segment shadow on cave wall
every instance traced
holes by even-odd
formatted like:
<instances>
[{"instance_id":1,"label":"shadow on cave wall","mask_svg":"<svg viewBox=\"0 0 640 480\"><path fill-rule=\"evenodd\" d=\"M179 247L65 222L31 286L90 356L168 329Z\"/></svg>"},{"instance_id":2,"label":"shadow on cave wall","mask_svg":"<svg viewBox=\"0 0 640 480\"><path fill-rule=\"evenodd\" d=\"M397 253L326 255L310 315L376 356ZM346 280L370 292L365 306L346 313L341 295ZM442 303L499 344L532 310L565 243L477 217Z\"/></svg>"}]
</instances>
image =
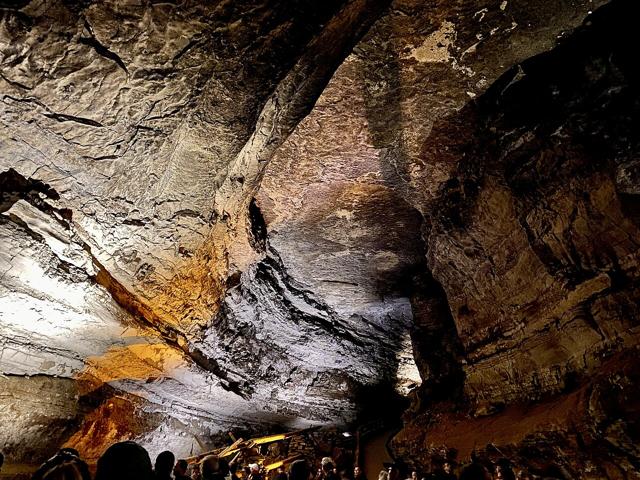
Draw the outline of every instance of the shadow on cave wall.
<instances>
[{"instance_id":1,"label":"shadow on cave wall","mask_svg":"<svg viewBox=\"0 0 640 480\"><path fill-rule=\"evenodd\" d=\"M49 212L52 208L42 201L39 195L40 194L52 199L57 200L61 197L53 188L39 180L25 177L12 168L0 173L0 213L6 212L19 200L24 200L39 208ZM65 209L66 214L70 219L71 212Z\"/></svg>"},{"instance_id":2,"label":"shadow on cave wall","mask_svg":"<svg viewBox=\"0 0 640 480\"><path fill-rule=\"evenodd\" d=\"M623 277L614 248L603 236L578 234L574 222L585 216L590 232L598 232L598 225L610 224L616 229L615 221L594 210L593 190L605 179L611 182L622 212L627 219L640 227L640 162L637 157L640 149L640 78L635 64L637 37L633 20L640 12L638 3L614 1L594 12L574 34L562 40L555 49L531 58L513 67L503 75L474 103L438 128L440 137L450 135L454 148L472 153L462 158L456 173L443 188L433 210L439 213L435 221L441 230L464 229L468 225L484 181L489 175L500 180L514 196L519 221L533 250L551 276L561 277L571 289L605 271L614 281ZM561 214L548 202L561 190L572 200L574 209L558 241L567 247L562 255L550 245L548 233ZM478 123L476 130L460 132L456 127L462 120L466 123Z\"/></svg>"},{"instance_id":3,"label":"shadow on cave wall","mask_svg":"<svg viewBox=\"0 0 640 480\"><path fill-rule=\"evenodd\" d=\"M403 117L401 68L399 54L392 38L394 28L392 16L376 25L377 35L385 40L365 52L361 77L369 135L374 147L379 150L379 161L384 183L392 190L397 192L402 206L416 215L416 248L419 260L413 265L404 268L388 278L386 288L411 299L413 318L411 337L415 360L423 382L416 397L421 401L413 405L411 409L423 409L428 404L445 398L454 401L461 399L464 377L462 366L462 350L454 320L449 309L446 292L433 276L427 264L427 246L424 236L429 229L429 221L409 202L413 195L409 169L411 160L404 142L403 129L406 121Z\"/></svg>"},{"instance_id":4,"label":"shadow on cave wall","mask_svg":"<svg viewBox=\"0 0 640 480\"><path fill-rule=\"evenodd\" d=\"M507 71L481 97L436 127L433 134L451 146L454 151L466 152L455 173L442 189L434 207L434 225L441 234L460 233L463 237L476 219L479 197L488 178L508 190L513 199L516 217L533 252L552 278L559 279L568 291L600 275L608 276L612 286L578 304L572 311L561 313L586 322L605 340L609 340L598 323L610 318L628 326L636 324L638 280L634 272L622 265L625 256L634 251L640 210L638 153L640 149L640 78L635 67L637 38L634 21L640 11L638 3L615 1L595 11L571 36L560 40L557 48L526 60ZM566 388L580 384L571 370L567 375ZM456 312L458 322L466 323L470 316L463 310ZM605 311L597 304L606 298L615 298ZM499 339L502 334L498 329L494 336L483 339L484 343ZM477 127L460 129L465 123ZM476 345L467 345L469 351Z\"/></svg>"}]
</instances>

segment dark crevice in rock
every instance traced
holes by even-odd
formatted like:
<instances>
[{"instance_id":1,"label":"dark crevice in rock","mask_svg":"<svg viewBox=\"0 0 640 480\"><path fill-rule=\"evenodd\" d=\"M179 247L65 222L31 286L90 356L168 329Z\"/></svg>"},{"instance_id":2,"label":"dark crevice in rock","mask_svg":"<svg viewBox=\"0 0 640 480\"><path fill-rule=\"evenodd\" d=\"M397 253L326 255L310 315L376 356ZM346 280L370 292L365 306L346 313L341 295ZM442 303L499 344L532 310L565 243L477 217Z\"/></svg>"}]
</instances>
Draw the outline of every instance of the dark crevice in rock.
<instances>
[{"instance_id":1,"label":"dark crevice in rock","mask_svg":"<svg viewBox=\"0 0 640 480\"><path fill-rule=\"evenodd\" d=\"M357 283L339 280L322 279L319 281L321 281L325 283L332 283L345 285L358 286L358 284Z\"/></svg>"},{"instance_id":2,"label":"dark crevice in rock","mask_svg":"<svg viewBox=\"0 0 640 480\"><path fill-rule=\"evenodd\" d=\"M91 156L86 156L86 155L82 157L92 161L111 160L119 158L121 157L118 155L113 155L95 156L97 157Z\"/></svg>"},{"instance_id":3,"label":"dark crevice in rock","mask_svg":"<svg viewBox=\"0 0 640 480\"><path fill-rule=\"evenodd\" d=\"M428 272L414 276L413 293L411 297L414 320L411 336L415 360L423 381L417 393L418 403L412 406L412 412L421 411L438 402L447 401L453 404L463 401L464 374L462 366L463 350L444 289Z\"/></svg>"},{"instance_id":4,"label":"dark crevice in rock","mask_svg":"<svg viewBox=\"0 0 640 480\"><path fill-rule=\"evenodd\" d=\"M98 41L89 22L85 19L84 25L90 36L91 37L80 37L78 41L81 43L91 47L100 55L116 63L128 76L129 72L123 60L115 53Z\"/></svg>"},{"instance_id":5,"label":"dark crevice in rock","mask_svg":"<svg viewBox=\"0 0 640 480\"><path fill-rule=\"evenodd\" d=\"M36 179L24 177L13 169L0 173L0 214L4 213L6 218L19 226L30 236L38 242L43 242L42 236L34 231L21 219L15 215L5 213L19 200L24 200L52 218L57 224L68 230L72 215L72 210L64 208L57 208L50 205L42 196L56 200L60 198L58 193L48 185ZM72 270L76 268L61 260L63 268Z\"/></svg>"},{"instance_id":6,"label":"dark crevice in rock","mask_svg":"<svg viewBox=\"0 0 640 480\"><path fill-rule=\"evenodd\" d=\"M249 232L250 233L249 237L251 245L257 252L265 252L267 241L267 226L261 211L254 198L250 202L248 210L249 224L250 227Z\"/></svg>"},{"instance_id":7,"label":"dark crevice in rock","mask_svg":"<svg viewBox=\"0 0 640 480\"><path fill-rule=\"evenodd\" d=\"M13 204L20 199L24 199L33 204L43 206L43 202L39 196L40 193L55 200L60 198L58 193L48 185L39 180L25 177L12 168L8 170L0 173L0 213L5 212L10 209Z\"/></svg>"},{"instance_id":8,"label":"dark crevice in rock","mask_svg":"<svg viewBox=\"0 0 640 480\"><path fill-rule=\"evenodd\" d=\"M98 127L105 127L101 123L91 119L60 113L54 112L46 105L37 99L32 97L19 98L8 95L3 95L3 101L9 100L22 103L32 103L47 111L42 115L44 116L60 122L73 122L89 126Z\"/></svg>"},{"instance_id":9,"label":"dark crevice in rock","mask_svg":"<svg viewBox=\"0 0 640 480\"><path fill-rule=\"evenodd\" d=\"M245 399L248 399L254 392L251 382L243 382L230 378L230 376L226 370L222 368L216 360L208 356L197 347L190 347L188 351L189 357L193 359L195 363L207 371L213 373L222 380L222 385L224 389L232 392Z\"/></svg>"},{"instance_id":10,"label":"dark crevice in rock","mask_svg":"<svg viewBox=\"0 0 640 480\"><path fill-rule=\"evenodd\" d=\"M125 219L122 224L137 226L141 227L147 224L146 223L146 222L139 219Z\"/></svg>"},{"instance_id":11,"label":"dark crevice in rock","mask_svg":"<svg viewBox=\"0 0 640 480\"><path fill-rule=\"evenodd\" d=\"M3 100L6 104L6 100L9 100L17 102L26 103L33 103L39 106L48 110L48 108L41 102L37 99L33 97L30 97L20 98L9 95L3 95Z\"/></svg>"},{"instance_id":12,"label":"dark crevice in rock","mask_svg":"<svg viewBox=\"0 0 640 480\"><path fill-rule=\"evenodd\" d=\"M41 378L60 378L60 376L55 374L40 373L32 374L26 374L6 373L2 373L2 377L11 378L32 378L36 379Z\"/></svg>"},{"instance_id":13,"label":"dark crevice in rock","mask_svg":"<svg viewBox=\"0 0 640 480\"><path fill-rule=\"evenodd\" d=\"M57 113L46 113L45 116L51 118L60 122L68 122L66 121L74 122L90 126L99 127L104 127L101 123L87 118L74 116L72 115Z\"/></svg>"},{"instance_id":14,"label":"dark crevice in rock","mask_svg":"<svg viewBox=\"0 0 640 480\"><path fill-rule=\"evenodd\" d=\"M34 88L25 85L19 82L14 81L5 76L3 73L0 73L0 77L12 86L25 90L31 90Z\"/></svg>"},{"instance_id":15,"label":"dark crevice in rock","mask_svg":"<svg viewBox=\"0 0 640 480\"><path fill-rule=\"evenodd\" d=\"M193 48L199 45L202 41L202 37L199 35L190 40L173 58L172 61L175 63Z\"/></svg>"}]
</instances>

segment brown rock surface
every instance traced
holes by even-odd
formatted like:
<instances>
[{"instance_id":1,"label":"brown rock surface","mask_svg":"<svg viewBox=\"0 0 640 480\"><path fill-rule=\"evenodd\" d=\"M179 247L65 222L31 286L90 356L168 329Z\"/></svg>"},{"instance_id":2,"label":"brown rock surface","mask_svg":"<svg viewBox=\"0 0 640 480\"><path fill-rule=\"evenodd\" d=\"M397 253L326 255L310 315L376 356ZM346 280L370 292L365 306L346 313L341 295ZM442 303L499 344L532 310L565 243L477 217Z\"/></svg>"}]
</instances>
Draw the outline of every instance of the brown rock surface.
<instances>
[{"instance_id":1,"label":"brown rock surface","mask_svg":"<svg viewBox=\"0 0 640 480\"><path fill-rule=\"evenodd\" d=\"M637 392L638 385L636 351L629 355L619 355L607 361L600 372L579 388L567 394L547 399L535 404L515 403L492 415L474 418L458 413L435 411L416 417L393 441L394 450L399 454L411 459L414 465L428 466L431 459L451 455L451 449L455 449L458 459L468 459L473 452L488 462L507 456L516 465L538 475L550 477L552 469L560 467L573 478L637 478L638 459L636 428L638 415Z\"/></svg>"},{"instance_id":2,"label":"brown rock surface","mask_svg":"<svg viewBox=\"0 0 640 480\"><path fill-rule=\"evenodd\" d=\"M580 478L637 478L637 410L633 403L638 336L638 248L640 237L637 221L629 206L638 202L626 192L625 171L633 170L638 144L633 129L637 121L636 77L633 71L629 20L636 8L618 2L596 11L581 28L552 51L522 62L496 82L478 101L445 121L431 137L427 152L447 147L452 129L461 132L453 147L463 155L455 173L443 187L432 207L431 221L426 229L429 269L444 290L460 342L459 357L464 379L453 377L460 384L444 386L459 394L456 417L425 420L427 413L414 417L398 440L397 448L425 462L434 451L425 451L425 445L443 443L467 456L472 449L496 444L498 451L527 456L527 448L549 449L547 461L562 464ZM622 364L607 359L626 351ZM421 406L431 401L425 388ZM431 405L426 411L436 412L444 406ZM472 128L459 129L467 120ZM597 405L604 394L606 406ZM419 430L421 441L411 437ZM609 386L620 381L620 389Z\"/></svg>"}]
</instances>

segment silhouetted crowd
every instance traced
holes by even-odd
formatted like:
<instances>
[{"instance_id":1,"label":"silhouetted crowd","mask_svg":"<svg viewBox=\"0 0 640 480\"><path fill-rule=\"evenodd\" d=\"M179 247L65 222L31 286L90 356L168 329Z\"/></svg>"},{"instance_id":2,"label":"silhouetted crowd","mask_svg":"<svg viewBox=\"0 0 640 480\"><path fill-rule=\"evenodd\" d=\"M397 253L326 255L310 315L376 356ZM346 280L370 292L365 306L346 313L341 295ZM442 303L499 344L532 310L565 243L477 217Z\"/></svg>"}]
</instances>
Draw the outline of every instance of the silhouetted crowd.
<instances>
[{"instance_id":1,"label":"silhouetted crowd","mask_svg":"<svg viewBox=\"0 0 640 480\"><path fill-rule=\"evenodd\" d=\"M425 473L407 469L405 465L390 464L388 468L379 472L378 480L436 480L558 480L571 480L575 478L565 469L554 464L550 464L541 469L537 470L535 475L522 467L516 468L511 460L501 455L499 459L480 458L475 451L471 454L470 462L460 464L454 459L450 460L443 457L431 458L432 471ZM356 467L353 478L348 480L366 480L365 476L359 477L356 473L360 470ZM411 472L409 476L404 475L407 471ZM345 477L339 480L347 480Z\"/></svg>"},{"instance_id":2,"label":"silhouetted crowd","mask_svg":"<svg viewBox=\"0 0 640 480\"><path fill-rule=\"evenodd\" d=\"M474 456L470 464L458 467L447 460L435 460L433 471L424 476L414 469L407 480L502 480L529 479L533 478L523 471L519 471L517 476L509 460L503 459L496 463L492 464L488 468ZM381 471L377 480L401 480L401 470L395 466L390 466L388 470Z\"/></svg>"},{"instance_id":3,"label":"silhouetted crowd","mask_svg":"<svg viewBox=\"0 0 640 480\"><path fill-rule=\"evenodd\" d=\"M333 460L328 457L323 458L316 472L307 460L298 460L290 464L287 469L281 467L271 472L265 472L262 466L254 463L244 466L235 463L237 458L229 462L224 458L213 455L208 455L194 459L176 459L172 452L166 451L159 454L153 465L146 449L132 440L113 444L98 460L94 480L368 480L360 466L338 471ZM482 462L473 454L470 463L465 465L458 465L446 460L434 461L433 471L422 475L414 469L406 480L493 480L560 479L569 478L561 471L542 476L532 475L523 470L516 471L510 461L505 458L489 464ZM32 476L32 480L91 480L92 476L89 468L74 448L63 448L53 457L45 462ZM388 468L381 471L377 480L404 480L403 468L396 464L390 464ZM0 451L0 473L5 458Z\"/></svg>"}]
</instances>

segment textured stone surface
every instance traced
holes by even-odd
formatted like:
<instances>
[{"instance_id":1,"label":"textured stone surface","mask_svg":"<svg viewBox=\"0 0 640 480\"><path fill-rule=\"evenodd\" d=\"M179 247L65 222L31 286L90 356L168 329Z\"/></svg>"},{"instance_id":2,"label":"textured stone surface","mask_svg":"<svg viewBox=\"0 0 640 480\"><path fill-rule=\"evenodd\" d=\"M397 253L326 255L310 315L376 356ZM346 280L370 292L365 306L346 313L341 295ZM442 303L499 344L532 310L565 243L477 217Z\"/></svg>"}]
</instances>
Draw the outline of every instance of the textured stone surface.
<instances>
[{"instance_id":1,"label":"textured stone surface","mask_svg":"<svg viewBox=\"0 0 640 480\"><path fill-rule=\"evenodd\" d=\"M320 423L337 424L392 413L393 391L414 396L404 441L428 435L430 415L441 411L443 426L534 399L564 406L611 355L636 344L638 220L637 93L628 50L634 29L614 14L589 14L605 1L473 1L361 0L321 2L237 1L165 3L26 1L0 10L0 238L0 362L11 396L0 399L0 414L10 416L20 407L29 436L12 432L5 443L19 460L42 458L64 440L94 459L110 441L136 437L155 452L169 442L179 455L202 449L220 432L237 425L253 430ZM19 404L45 388L60 393L58 416L40 402ZM57 440L33 444L48 425L66 425ZM619 363L587 388L601 389L631 360ZM606 27L572 33L588 17ZM398 450L420 458L421 452L398 441Z\"/></svg>"},{"instance_id":2,"label":"textured stone surface","mask_svg":"<svg viewBox=\"0 0 640 480\"><path fill-rule=\"evenodd\" d=\"M425 461L434 451L427 451L410 433L422 432L424 442L458 448L467 456L472 448L493 444L508 452L531 447L565 452L567 459L555 452L547 460L568 466L579 478L636 478L638 457L635 450L637 411L633 403L638 336L638 249L640 234L633 206L636 202L630 187L638 145L634 130L638 118L637 77L633 70L633 32L629 21L637 8L619 1L595 12L580 29L551 52L524 61L500 78L477 102L445 121L430 139L441 149L449 142L451 129L463 124L471 125L456 138L456 150L466 153L432 205L433 213L425 235L428 239L428 265L435 279L443 286L460 342L459 358L464 375L457 399L460 418L440 418L440 425L425 412L410 421L396 448ZM601 391L608 391L607 406L598 405ZM546 407L530 410L534 401L542 401ZM443 407L432 404L432 414ZM446 434L450 420L455 426ZM620 382L620 389L608 386Z\"/></svg>"},{"instance_id":3,"label":"textured stone surface","mask_svg":"<svg viewBox=\"0 0 640 480\"><path fill-rule=\"evenodd\" d=\"M631 132L638 115L635 76L629 72L629 36L621 20L628 12L620 4L600 10L586 26L553 52L525 61L503 77L476 105L484 125L471 138L476 147L443 190L439 214L433 217L429 238L429 266L446 291L468 362L466 383L469 395L509 400L534 396L566 385L563 376L599 363L599 358L632 340L638 314L636 309L638 240L640 233L634 219L624 212L624 199L618 195L615 173L618 164L626 164L636 156L637 141Z\"/></svg>"},{"instance_id":4,"label":"textured stone surface","mask_svg":"<svg viewBox=\"0 0 640 480\"><path fill-rule=\"evenodd\" d=\"M417 417L393 440L394 450L419 468L429 467L433 458L452 457L465 460L473 450L491 469L491 462L506 456L517 466L544 478L587 478L591 479L638 478L637 423L637 384L637 350L629 354L610 358L599 373L595 375L585 384L571 392L533 404L514 404L493 415L471 418L463 414L444 411L431 411L429 415Z\"/></svg>"},{"instance_id":5,"label":"textured stone surface","mask_svg":"<svg viewBox=\"0 0 640 480\"><path fill-rule=\"evenodd\" d=\"M110 442L135 436L158 454L168 440L183 455L208 444L210 436L221 429L247 425L259 426L273 423L263 399L246 400L231 391L224 380L197 365L176 342L170 342L151 327L143 325L117 304L108 292L97 283L93 265L86 251L77 248L66 225L22 200L18 200L3 216L0 233L4 247L0 259L3 276L2 297L1 352L3 379L2 413L6 420L15 414L22 422L3 422L3 442L12 456L34 463L54 450L61 439L83 446L86 457L95 459ZM87 434L86 424L99 420L101 416L92 411L108 411L114 397L128 413L117 416L114 421L102 420L98 434L72 437L74 424ZM131 430L130 419L136 415L145 428ZM277 421L296 426L296 417L279 416ZM55 439L42 434L48 429L56 430L65 427ZM21 423L34 418L36 426L27 428ZM51 398L41 392L51 389ZM65 420L74 421L67 426Z\"/></svg>"},{"instance_id":6,"label":"textured stone surface","mask_svg":"<svg viewBox=\"0 0 640 480\"><path fill-rule=\"evenodd\" d=\"M205 356L216 349L212 322L221 302L227 273L246 269L258 255L248 243L244 207L259 176L259 167L245 183L234 168L254 168L266 159L246 157L265 151L242 147L263 141L272 149L312 104L335 68L374 18L383 2L312 2L216 2L203 7L197 2L182 5L117 2L25 2L21 9L2 9L2 104L3 238L3 373L20 375L49 374L116 388L116 394L141 396L135 407L158 411L185 424L166 428L167 434L145 432L151 445L162 445L168 439L188 432L189 438L175 447L183 450L204 448L212 433L233 426L258 427L274 423L291 428L311 421L348 419L354 404L348 399L337 399L338 407L297 392L287 395L300 404L290 411L271 400L271 390L239 389L240 380L251 383L251 365ZM107 424L108 429L126 436L126 425ZM103 434L94 443L103 445L118 436ZM250 184L248 193L228 185ZM33 436L24 437L21 446L35 440ZM214 199L217 189L226 194Z\"/></svg>"}]
</instances>

